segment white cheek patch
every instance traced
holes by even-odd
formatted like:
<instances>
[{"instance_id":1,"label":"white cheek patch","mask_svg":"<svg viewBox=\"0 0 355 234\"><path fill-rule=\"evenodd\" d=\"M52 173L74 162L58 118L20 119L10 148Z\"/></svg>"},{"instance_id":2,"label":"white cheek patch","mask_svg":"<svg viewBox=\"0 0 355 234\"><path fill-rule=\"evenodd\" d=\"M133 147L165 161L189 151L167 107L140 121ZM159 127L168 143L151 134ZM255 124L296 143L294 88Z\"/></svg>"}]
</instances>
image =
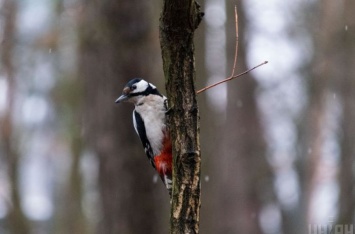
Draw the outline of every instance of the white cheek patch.
<instances>
[{"instance_id":1,"label":"white cheek patch","mask_svg":"<svg viewBox=\"0 0 355 234\"><path fill-rule=\"evenodd\" d=\"M149 84L147 81L143 80L139 81L139 82L135 84L137 88L135 90L134 89L132 93L137 93L144 92L147 88Z\"/></svg>"}]
</instances>

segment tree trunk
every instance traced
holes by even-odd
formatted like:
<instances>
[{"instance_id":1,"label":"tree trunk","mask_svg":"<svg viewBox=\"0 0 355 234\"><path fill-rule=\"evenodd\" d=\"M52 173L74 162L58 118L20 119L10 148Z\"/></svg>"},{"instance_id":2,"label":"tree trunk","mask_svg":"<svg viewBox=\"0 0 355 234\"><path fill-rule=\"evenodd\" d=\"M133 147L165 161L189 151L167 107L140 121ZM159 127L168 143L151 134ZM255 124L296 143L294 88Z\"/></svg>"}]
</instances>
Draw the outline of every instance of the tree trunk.
<instances>
[{"instance_id":1,"label":"tree trunk","mask_svg":"<svg viewBox=\"0 0 355 234\"><path fill-rule=\"evenodd\" d=\"M21 199L19 179L19 168L20 154L18 150L18 139L15 135L15 125L13 119L13 115L15 107L16 84L15 75L15 66L13 62L14 44L16 40L15 38L16 32L16 25L17 3L13 0L7 0L3 2L2 12L4 20L3 25L3 39L1 45L1 60L3 67L1 73L5 76L8 87L7 96L6 95L7 104L4 116L0 119L1 133L1 143L3 147L2 151L5 155L5 160L7 168L8 174L11 204L6 221L7 221L8 229L10 233L21 233L25 234L30 232L28 221L23 213L21 205Z\"/></svg>"},{"instance_id":2,"label":"tree trunk","mask_svg":"<svg viewBox=\"0 0 355 234\"><path fill-rule=\"evenodd\" d=\"M215 215L217 220L224 220L216 223L217 228L215 232L228 234L237 233L249 233L258 234L263 233L259 221L260 216L263 206L274 200L273 193L272 172L266 158L267 147L264 138L264 131L261 122L261 118L256 99L257 82L252 77L253 73L249 73L241 78L228 83L226 123L223 129L223 135L219 136L221 141L219 150L220 154L215 156L215 167L219 168L219 191L223 191L218 194L219 204ZM247 69L246 58L247 52L246 50L248 41L244 39L248 20L243 7L245 1L238 1L238 8L239 30L239 44L238 53L237 74ZM232 1L227 1L227 14L229 15L227 23L227 54L229 63L228 68L232 69L232 64L234 59L235 43L235 21L233 8L234 4Z\"/></svg>"},{"instance_id":3,"label":"tree trunk","mask_svg":"<svg viewBox=\"0 0 355 234\"><path fill-rule=\"evenodd\" d=\"M169 0L165 0L160 21L160 37L167 94L169 102L170 111L168 115L168 124L170 131L173 147L173 181L171 215L171 233L199 233L200 189L200 171L201 159L199 141L199 121L194 82L195 76L194 49L193 38L195 29L197 28L202 18L202 14L199 9L199 5L193 0L183 0L177 1Z\"/></svg>"},{"instance_id":4,"label":"tree trunk","mask_svg":"<svg viewBox=\"0 0 355 234\"><path fill-rule=\"evenodd\" d=\"M319 169L324 167L325 158L324 151L326 144L327 131L329 131L329 121L327 117L330 112L329 108L330 104L329 97L333 87L338 81L332 78L339 77L336 61L338 60L338 48L334 46L337 42L338 32L342 26L339 20L342 17L339 10L339 5L330 0L319 2L317 16L310 22L312 25L311 30L317 29L314 34L314 54L310 72L307 80L308 95L309 99L307 108L305 110L305 119L302 120L302 128L300 134L300 139L303 146L301 157L301 164L300 179L303 192L301 195L301 206L304 213L303 217L301 231L307 230L307 225L314 223L316 219L314 207L317 198L315 195L319 190L324 173Z\"/></svg>"},{"instance_id":5,"label":"tree trunk","mask_svg":"<svg viewBox=\"0 0 355 234\"><path fill-rule=\"evenodd\" d=\"M355 78L354 80L355 74L355 40L354 42L355 34L355 16L353 11L355 4L353 0L346 0L344 3L344 14L340 16L345 22L340 22L339 31L343 25L349 29L341 31L339 43L339 49L341 56L338 62L338 65L340 69L341 87L340 85L343 104L343 116L341 126L342 135L340 144L341 148L341 155L339 173L339 185L340 189L339 200L339 211L338 224L354 224L355 197L354 193L355 189L355 177L354 168L355 148L354 144L355 134Z\"/></svg>"},{"instance_id":6,"label":"tree trunk","mask_svg":"<svg viewBox=\"0 0 355 234\"><path fill-rule=\"evenodd\" d=\"M82 21L80 29L80 58L79 63L80 75L84 82L85 98L85 133L91 148L98 157L99 165L98 185L100 196L101 210L98 233L112 234L123 233L167 233L161 230L161 224L164 220L164 204L168 204L168 195L163 185L153 183L154 170L150 165L145 155L138 137L134 131L132 120L132 106L128 105L116 106L114 102L127 81L135 77L150 79L151 73L151 68L155 67L154 61L152 35L152 5L149 1L130 0L107 0L103 1L88 1L83 10ZM162 199L165 194L166 200Z\"/></svg>"}]
</instances>

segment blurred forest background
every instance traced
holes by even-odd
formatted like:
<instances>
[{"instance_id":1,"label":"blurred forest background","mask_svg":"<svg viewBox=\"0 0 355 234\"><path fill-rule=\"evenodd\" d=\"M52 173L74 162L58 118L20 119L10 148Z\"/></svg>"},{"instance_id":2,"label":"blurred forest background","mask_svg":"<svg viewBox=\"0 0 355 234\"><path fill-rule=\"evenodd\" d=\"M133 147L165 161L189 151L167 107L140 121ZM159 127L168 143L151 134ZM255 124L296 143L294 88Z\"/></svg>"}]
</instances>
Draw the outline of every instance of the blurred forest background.
<instances>
[{"instance_id":1,"label":"blurred forest background","mask_svg":"<svg viewBox=\"0 0 355 234\"><path fill-rule=\"evenodd\" d=\"M169 213L168 193L151 168L133 128L131 117L132 106L113 104L126 82L135 77L143 77L156 85L165 94L158 30L161 1L119 0L0 0L0 37L1 41L0 96L0 233L19 234L108 233L168 233ZM268 64L243 77L200 94L198 98L201 118L202 186L201 233L297 234L310 232L310 225L354 224L355 198L354 162L355 154L355 0L322 0L272 1L240 0L238 4L240 37L237 70L241 72L266 60ZM200 0L205 16L195 36L197 75L197 89L230 76L234 56L235 44L234 1L228 0Z\"/></svg>"}]
</instances>

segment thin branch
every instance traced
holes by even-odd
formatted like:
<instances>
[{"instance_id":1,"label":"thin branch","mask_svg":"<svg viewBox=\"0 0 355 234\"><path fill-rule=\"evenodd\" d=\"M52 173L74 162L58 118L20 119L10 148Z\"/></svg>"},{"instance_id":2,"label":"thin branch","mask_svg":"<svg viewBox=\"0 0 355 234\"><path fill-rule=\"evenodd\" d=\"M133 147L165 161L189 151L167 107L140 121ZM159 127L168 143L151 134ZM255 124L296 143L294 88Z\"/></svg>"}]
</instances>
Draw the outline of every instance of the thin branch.
<instances>
[{"instance_id":1,"label":"thin branch","mask_svg":"<svg viewBox=\"0 0 355 234\"><path fill-rule=\"evenodd\" d=\"M203 92L222 83L229 81L238 77L242 76L259 67L268 63L268 61L266 61L252 68L237 75L235 75L236 66L237 62L238 46L239 39L238 20L237 7L235 4L235 20L236 34L235 49L235 53L233 66L231 76L223 80L211 85L197 91L196 94L202 93Z\"/></svg>"},{"instance_id":2,"label":"thin branch","mask_svg":"<svg viewBox=\"0 0 355 234\"><path fill-rule=\"evenodd\" d=\"M244 75L259 67L264 65L268 63L268 61L264 61L264 62L256 66L241 73L237 75L233 76L231 76L225 79L214 84L208 86L202 89L197 91L196 94L198 94L207 90L220 84L234 79Z\"/></svg>"},{"instance_id":3,"label":"thin branch","mask_svg":"<svg viewBox=\"0 0 355 234\"><path fill-rule=\"evenodd\" d=\"M237 5L235 5L235 25L236 29L235 33L236 33L235 49L235 53L233 67L232 72L230 76L231 77L233 77L234 76L237 62L238 50L239 35L238 24L238 18L237 9Z\"/></svg>"}]
</instances>

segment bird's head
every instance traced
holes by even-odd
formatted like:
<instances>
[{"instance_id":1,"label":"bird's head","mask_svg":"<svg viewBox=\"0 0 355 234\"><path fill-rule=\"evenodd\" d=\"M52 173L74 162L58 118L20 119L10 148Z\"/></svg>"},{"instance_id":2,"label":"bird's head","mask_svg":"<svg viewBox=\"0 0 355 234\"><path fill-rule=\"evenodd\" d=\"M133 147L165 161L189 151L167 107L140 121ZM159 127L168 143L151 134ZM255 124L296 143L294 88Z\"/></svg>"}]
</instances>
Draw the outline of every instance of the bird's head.
<instances>
[{"instance_id":1,"label":"bird's head","mask_svg":"<svg viewBox=\"0 0 355 234\"><path fill-rule=\"evenodd\" d=\"M144 80L139 78L135 78L135 79L130 80L125 86L122 92L122 95L115 101L116 103L127 102L131 102L135 104L143 97L151 94L155 94L160 95L155 86L152 84Z\"/></svg>"}]
</instances>

